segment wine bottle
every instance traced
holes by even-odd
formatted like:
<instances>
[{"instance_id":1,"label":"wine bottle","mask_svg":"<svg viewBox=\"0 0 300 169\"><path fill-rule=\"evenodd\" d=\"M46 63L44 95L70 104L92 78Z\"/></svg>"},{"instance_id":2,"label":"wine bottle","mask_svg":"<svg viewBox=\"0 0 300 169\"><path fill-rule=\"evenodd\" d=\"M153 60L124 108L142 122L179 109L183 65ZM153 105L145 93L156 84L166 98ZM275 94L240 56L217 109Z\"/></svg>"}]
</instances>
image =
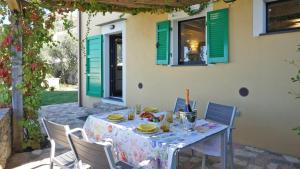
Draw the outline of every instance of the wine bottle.
<instances>
[{"instance_id":1,"label":"wine bottle","mask_svg":"<svg viewBox=\"0 0 300 169\"><path fill-rule=\"evenodd\" d=\"M185 92L185 112L192 112L192 110L190 104L189 93L189 89L186 89Z\"/></svg>"}]
</instances>

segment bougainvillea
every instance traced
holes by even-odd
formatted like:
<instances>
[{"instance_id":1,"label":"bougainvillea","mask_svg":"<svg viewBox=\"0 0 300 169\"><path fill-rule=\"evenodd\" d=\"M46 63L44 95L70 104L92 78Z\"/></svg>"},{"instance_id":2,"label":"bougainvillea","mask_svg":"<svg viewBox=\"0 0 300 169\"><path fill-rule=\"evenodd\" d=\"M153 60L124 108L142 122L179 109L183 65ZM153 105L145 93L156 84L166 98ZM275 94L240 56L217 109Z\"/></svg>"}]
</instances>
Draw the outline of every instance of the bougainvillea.
<instances>
[{"instance_id":1,"label":"bougainvillea","mask_svg":"<svg viewBox=\"0 0 300 169\"><path fill-rule=\"evenodd\" d=\"M8 17L1 18L1 34L0 65L0 90L1 94L0 105L2 107L10 107L11 103L11 88L12 82L11 71L12 61L11 57L15 54L12 47L18 52L22 51L22 60L23 82L17 85L24 95L23 99L24 105L24 119L18 123L25 129L23 144L23 148L39 148L39 146L42 141L42 135L40 131L40 127L38 121L38 111L40 107L41 97L41 93L47 86L45 80L46 74L48 71L48 66L41 56L39 54L44 44L53 45L51 32L48 28L53 27L54 17L55 17L52 13L47 15L44 9L34 5L25 7L22 15L12 14L7 8L3 2L0 9L1 13ZM14 32L11 23L15 22L17 20L21 28L18 32ZM21 35L23 45L17 40Z\"/></svg>"},{"instance_id":2,"label":"bougainvillea","mask_svg":"<svg viewBox=\"0 0 300 169\"><path fill-rule=\"evenodd\" d=\"M64 1L42 0L22 1L22 12L17 14L13 13L8 9L4 0L0 0L0 29L1 33L0 38L1 45L0 54L0 107L9 107L11 102L11 87L12 83L11 72L11 58L14 54L11 49L13 47L16 53L22 51L23 71L23 82L17 86L23 92L24 108L24 118L20 123L25 130L23 144L24 148L30 147L38 149L43 138L40 129L38 121L38 113L41 103L41 92L47 88L47 83L45 82L45 78L48 71L48 66L40 53L44 45L52 46L56 45L52 40L52 34L55 20L57 15L61 15L64 22L64 26L67 31L73 26L72 25L67 18L67 13L71 12L77 9L82 12L89 13L88 17L87 26L89 26L91 16L97 12L103 12L103 13L116 11L121 12L135 14L143 12L157 13L170 12L177 10L183 10L190 14L195 14L201 12L207 5L210 0L199 0L200 7L197 11L187 6L178 6L174 7L170 6L154 6L148 5L147 7L129 8L125 6L121 6L110 4L97 3L96 1L86 1L82 0ZM18 20L18 23L22 26L18 33L12 31L12 24L5 22L9 17L12 20ZM22 36L22 43L21 45L17 39Z\"/></svg>"}]
</instances>

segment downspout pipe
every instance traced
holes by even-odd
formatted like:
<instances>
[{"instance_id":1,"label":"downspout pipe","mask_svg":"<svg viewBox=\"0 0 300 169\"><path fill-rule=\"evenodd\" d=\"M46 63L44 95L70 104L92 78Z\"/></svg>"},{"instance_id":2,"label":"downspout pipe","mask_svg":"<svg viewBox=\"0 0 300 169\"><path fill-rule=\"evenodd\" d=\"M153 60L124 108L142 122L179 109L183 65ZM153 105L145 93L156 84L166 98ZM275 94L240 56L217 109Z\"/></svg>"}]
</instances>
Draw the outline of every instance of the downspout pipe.
<instances>
[{"instance_id":1,"label":"downspout pipe","mask_svg":"<svg viewBox=\"0 0 300 169\"><path fill-rule=\"evenodd\" d=\"M84 106L82 104L82 44L81 46L82 40L82 14L79 10L78 12L78 106L80 107Z\"/></svg>"}]
</instances>

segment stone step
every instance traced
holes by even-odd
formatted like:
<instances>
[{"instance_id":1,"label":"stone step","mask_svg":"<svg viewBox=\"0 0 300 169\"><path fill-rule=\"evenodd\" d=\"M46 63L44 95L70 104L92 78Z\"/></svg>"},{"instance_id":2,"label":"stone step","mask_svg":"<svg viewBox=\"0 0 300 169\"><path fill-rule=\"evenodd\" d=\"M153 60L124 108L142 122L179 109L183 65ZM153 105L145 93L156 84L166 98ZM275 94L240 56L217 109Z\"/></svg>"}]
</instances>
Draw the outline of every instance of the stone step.
<instances>
[{"instance_id":1,"label":"stone step","mask_svg":"<svg viewBox=\"0 0 300 169\"><path fill-rule=\"evenodd\" d=\"M88 109L87 111L92 112L90 113L94 114L94 112L99 113L109 112L113 111L122 110L127 108L126 106L122 106L108 103L100 102L94 104L92 109Z\"/></svg>"}]
</instances>

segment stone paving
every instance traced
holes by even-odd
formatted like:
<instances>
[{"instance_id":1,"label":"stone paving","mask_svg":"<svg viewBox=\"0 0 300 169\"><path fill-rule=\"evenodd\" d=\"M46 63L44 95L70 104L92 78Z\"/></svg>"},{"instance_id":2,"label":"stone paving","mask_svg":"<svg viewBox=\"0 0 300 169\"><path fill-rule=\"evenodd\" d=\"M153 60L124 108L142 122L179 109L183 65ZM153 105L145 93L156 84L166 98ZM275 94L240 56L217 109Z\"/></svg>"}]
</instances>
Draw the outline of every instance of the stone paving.
<instances>
[{"instance_id":1,"label":"stone paving","mask_svg":"<svg viewBox=\"0 0 300 169\"><path fill-rule=\"evenodd\" d=\"M266 150L260 149L254 147L237 144L234 144L234 168L237 169L300 169L300 158L274 153ZM94 106L94 108L82 108L77 106L77 103L67 103L69 104L52 105L43 107L40 112L40 117L45 117L49 119L58 123L65 124L69 124L71 128L82 127L87 116L93 114L100 113L117 110L124 109L124 107L117 106L109 104L100 103ZM31 152L22 153L13 155L8 162L7 167L8 169L12 168L21 169L40 169L49 168L49 149L43 149L43 150ZM189 150L180 151L179 166L180 169L200 169L201 163L201 154L193 153ZM217 169L220 165L217 158L210 157L207 162L210 169Z\"/></svg>"}]
</instances>

